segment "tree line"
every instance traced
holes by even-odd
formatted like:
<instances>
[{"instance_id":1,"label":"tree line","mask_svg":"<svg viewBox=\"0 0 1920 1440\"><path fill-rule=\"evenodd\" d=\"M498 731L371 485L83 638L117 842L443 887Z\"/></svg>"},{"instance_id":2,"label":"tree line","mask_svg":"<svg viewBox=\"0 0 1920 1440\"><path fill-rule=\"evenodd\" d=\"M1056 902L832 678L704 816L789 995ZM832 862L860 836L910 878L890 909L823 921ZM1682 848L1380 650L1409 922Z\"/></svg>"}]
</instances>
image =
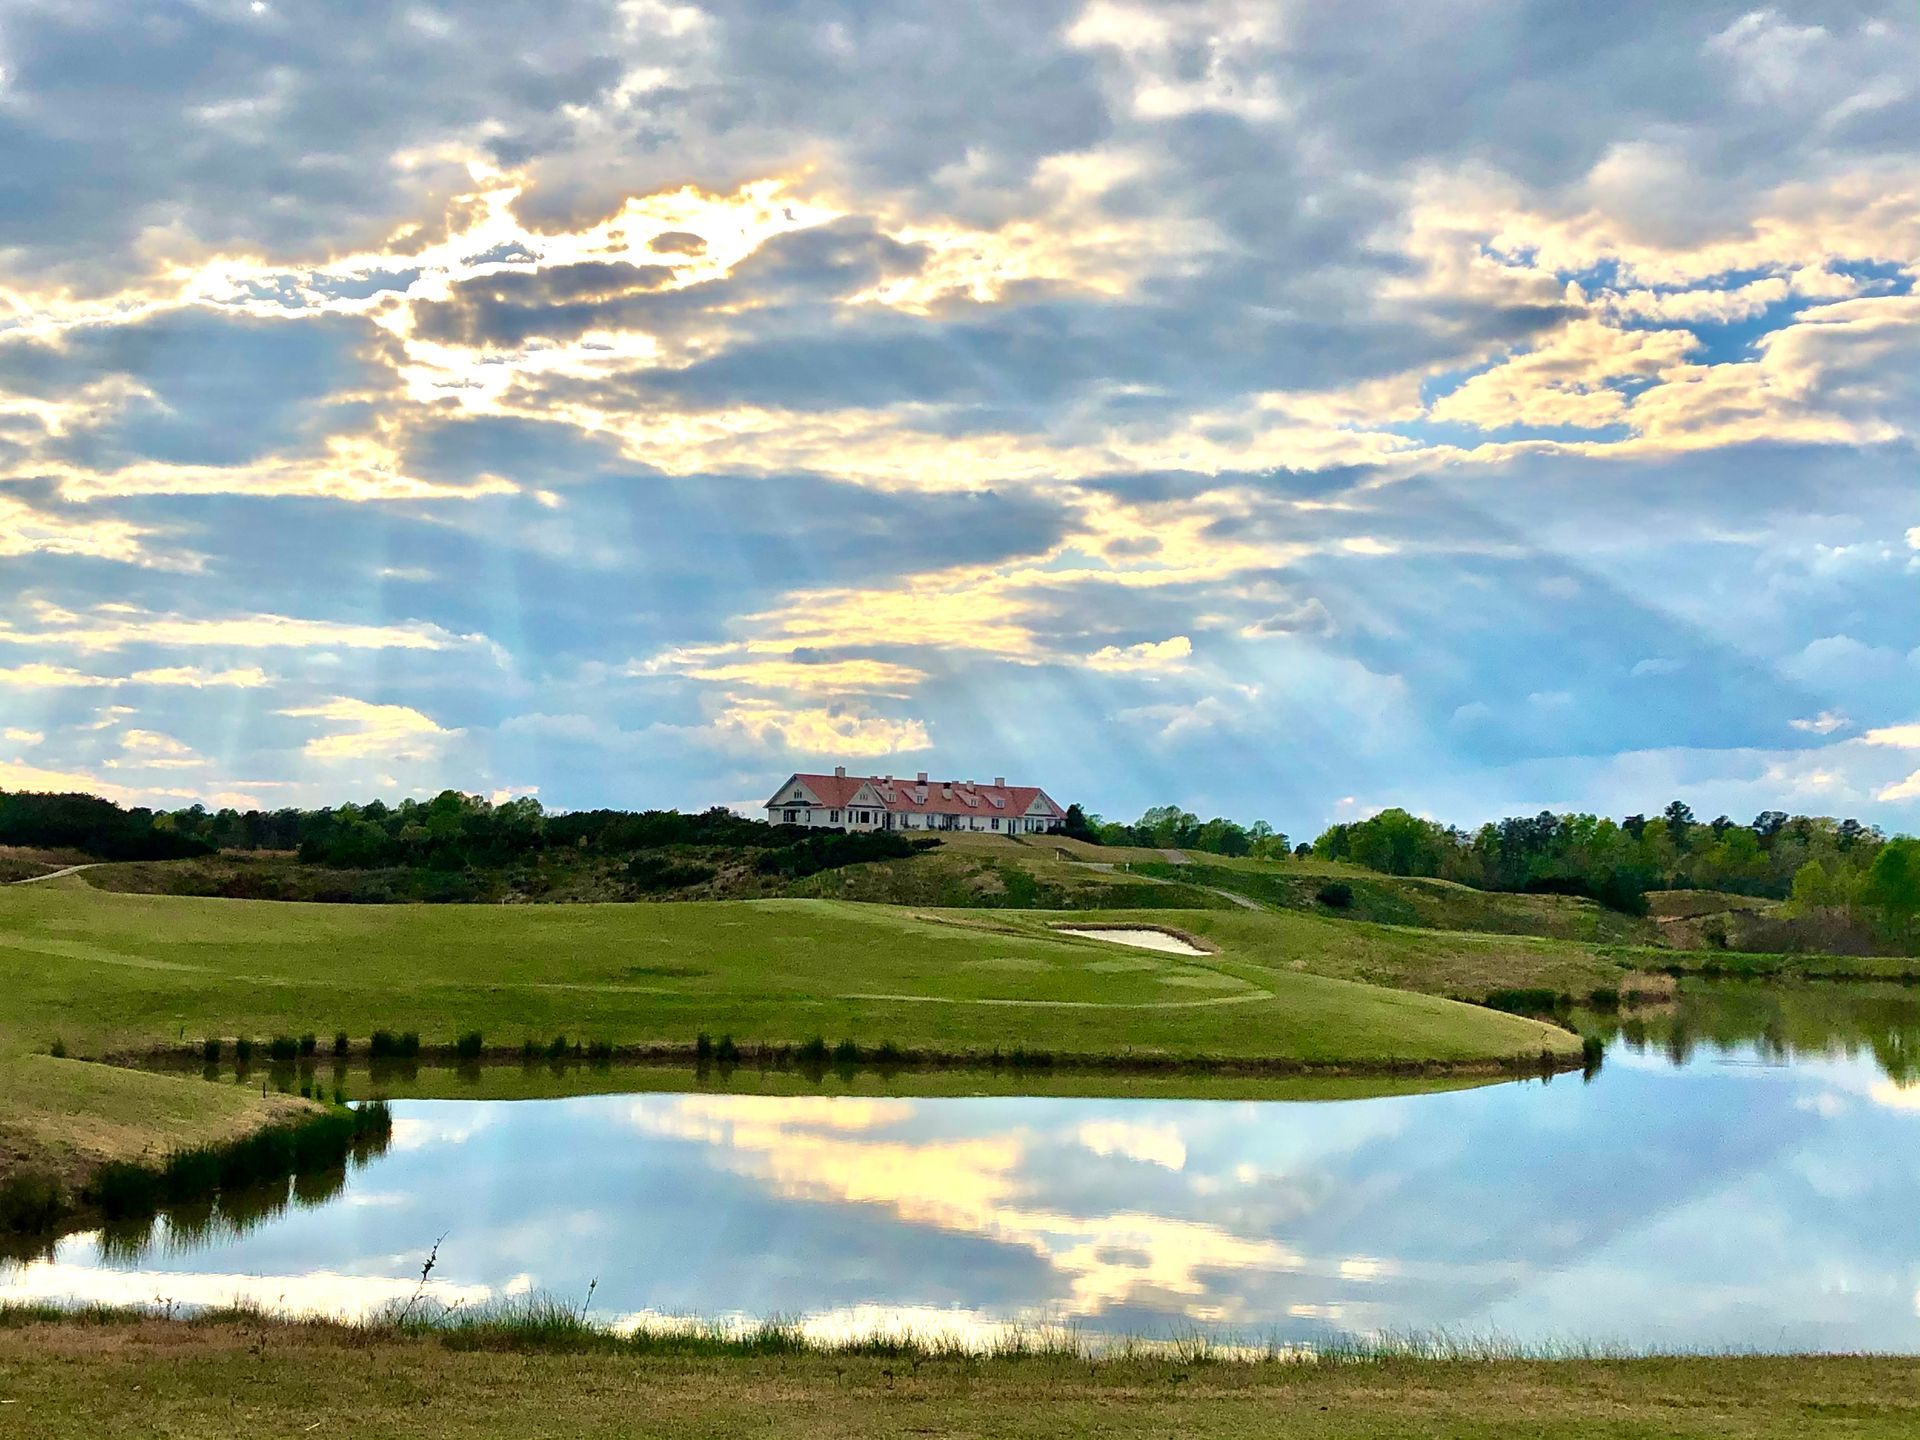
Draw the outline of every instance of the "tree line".
<instances>
[{"instance_id":1,"label":"tree line","mask_svg":"<svg viewBox=\"0 0 1920 1440\"><path fill-rule=\"evenodd\" d=\"M841 865L911 853L914 845L897 833L824 831L747 819L719 806L703 812L596 810L550 814L529 796L500 803L449 789L429 800L379 801L316 809L210 810L200 804L172 811L126 808L90 794L0 794L0 844L77 850L107 860L179 859L228 850L295 852L303 862L347 869L405 868L453 872L515 864L552 852L610 855L682 847L758 852L756 866L768 873L795 876Z\"/></svg>"},{"instance_id":2,"label":"tree line","mask_svg":"<svg viewBox=\"0 0 1920 1440\"><path fill-rule=\"evenodd\" d=\"M1312 843L1316 858L1349 861L1387 874L1438 877L1492 890L1581 894L1630 913L1646 913L1646 892L1661 889L1715 890L1790 901L1795 912L1869 911L1893 939L1910 943L1920 911L1920 841L1887 835L1859 821L1765 811L1743 825L1724 815L1703 823L1678 799L1654 816L1632 815L1618 821L1585 813L1509 817L1467 832L1391 808L1362 821L1332 825Z\"/></svg>"},{"instance_id":3,"label":"tree line","mask_svg":"<svg viewBox=\"0 0 1920 1440\"><path fill-rule=\"evenodd\" d=\"M1069 805L1061 833L1093 844L1197 851L1230 856L1281 857L1289 853L1289 837L1262 819L1247 825L1219 817L1203 821L1193 813L1172 804L1150 808L1133 824L1110 822L1098 815L1088 815L1078 804Z\"/></svg>"}]
</instances>

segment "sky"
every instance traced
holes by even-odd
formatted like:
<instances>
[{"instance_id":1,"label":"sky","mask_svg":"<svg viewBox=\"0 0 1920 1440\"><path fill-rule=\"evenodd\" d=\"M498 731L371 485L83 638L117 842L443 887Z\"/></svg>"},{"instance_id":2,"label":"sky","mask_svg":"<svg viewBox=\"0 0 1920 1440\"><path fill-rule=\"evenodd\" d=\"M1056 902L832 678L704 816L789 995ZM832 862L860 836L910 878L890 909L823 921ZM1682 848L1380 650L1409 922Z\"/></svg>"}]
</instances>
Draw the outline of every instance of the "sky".
<instances>
[{"instance_id":1,"label":"sky","mask_svg":"<svg viewBox=\"0 0 1920 1440\"><path fill-rule=\"evenodd\" d=\"M246 0L6 0L0 34L0 789L84 789L132 803L279 807L462 790L562 808L757 805L795 768L1013 779L1118 819L1167 801L1304 835L1392 804L1460 823L1544 808L1636 813L1682 797L1704 816L1775 808L1920 828L1920 18L1910 3L1572 5L1512 0L678 4L649 0L447 5Z\"/></svg>"}]
</instances>

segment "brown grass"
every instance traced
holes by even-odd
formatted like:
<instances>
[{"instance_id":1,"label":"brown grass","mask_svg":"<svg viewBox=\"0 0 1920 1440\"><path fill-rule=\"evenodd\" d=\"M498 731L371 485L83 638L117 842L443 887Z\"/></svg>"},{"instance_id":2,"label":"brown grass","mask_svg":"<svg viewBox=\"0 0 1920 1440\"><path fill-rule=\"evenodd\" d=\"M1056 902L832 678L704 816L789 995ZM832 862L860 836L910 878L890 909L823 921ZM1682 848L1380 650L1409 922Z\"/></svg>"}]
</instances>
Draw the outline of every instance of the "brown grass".
<instances>
[{"instance_id":1,"label":"brown grass","mask_svg":"<svg viewBox=\"0 0 1920 1440\"><path fill-rule=\"evenodd\" d=\"M1170 1359L933 1359L847 1355L690 1356L456 1350L439 1339L372 1337L333 1327L237 1322L33 1323L0 1331L0 1431L21 1440L88 1435L220 1436L322 1434L433 1440L461 1437L650 1437L1041 1436L1335 1437L1741 1437L1745 1440L1902 1437L1920 1433L1920 1365L1893 1358L1693 1358L1482 1362L1413 1360L1240 1364Z\"/></svg>"}]
</instances>

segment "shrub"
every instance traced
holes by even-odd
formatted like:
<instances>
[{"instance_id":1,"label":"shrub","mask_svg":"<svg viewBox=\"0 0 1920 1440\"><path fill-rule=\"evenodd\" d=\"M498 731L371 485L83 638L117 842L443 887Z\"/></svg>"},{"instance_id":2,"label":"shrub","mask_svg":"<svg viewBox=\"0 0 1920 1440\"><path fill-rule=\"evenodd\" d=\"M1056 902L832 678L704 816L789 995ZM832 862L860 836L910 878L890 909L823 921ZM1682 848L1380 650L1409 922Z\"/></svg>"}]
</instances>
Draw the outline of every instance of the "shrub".
<instances>
[{"instance_id":1,"label":"shrub","mask_svg":"<svg viewBox=\"0 0 1920 1440\"><path fill-rule=\"evenodd\" d=\"M1506 988L1490 992L1481 1003L1486 1007L1510 1013L1526 1015L1550 1014L1570 1003L1571 997L1547 988Z\"/></svg>"},{"instance_id":2,"label":"shrub","mask_svg":"<svg viewBox=\"0 0 1920 1440\"><path fill-rule=\"evenodd\" d=\"M566 1037L562 1034L553 1037L546 1050L547 1057L551 1060L558 1060L563 1058L567 1055L569 1047Z\"/></svg>"},{"instance_id":3,"label":"shrub","mask_svg":"<svg viewBox=\"0 0 1920 1440\"><path fill-rule=\"evenodd\" d=\"M222 1044L221 1040L215 1037L208 1037L202 1041L201 1052L203 1061L210 1065L217 1064L221 1058Z\"/></svg>"},{"instance_id":4,"label":"shrub","mask_svg":"<svg viewBox=\"0 0 1920 1440\"><path fill-rule=\"evenodd\" d=\"M319 1046L317 1036L311 1033L307 1033L300 1036L299 1047L300 1056L307 1057L315 1055Z\"/></svg>"},{"instance_id":5,"label":"shrub","mask_svg":"<svg viewBox=\"0 0 1920 1440\"><path fill-rule=\"evenodd\" d=\"M280 1035L272 1038L268 1045L268 1053L271 1059L277 1061L292 1061L298 1054L298 1042L291 1036Z\"/></svg>"},{"instance_id":6,"label":"shrub","mask_svg":"<svg viewBox=\"0 0 1920 1440\"><path fill-rule=\"evenodd\" d=\"M712 1059L714 1051L714 1044L709 1034L704 1031L697 1033L694 1050L696 1060L703 1063Z\"/></svg>"},{"instance_id":7,"label":"shrub","mask_svg":"<svg viewBox=\"0 0 1920 1440\"><path fill-rule=\"evenodd\" d=\"M455 1044L456 1055L462 1060L475 1060L481 1057L483 1049L483 1037L480 1031L471 1031L461 1035Z\"/></svg>"},{"instance_id":8,"label":"shrub","mask_svg":"<svg viewBox=\"0 0 1920 1440\"><path fill-rule=\"evenodd\" d=\"M368 1047L370 1057L375 1059L392 1058L397 1052L396 1047L398 1042L392 1032L381 1029L373 1032Z\"/></svg>"},{"instance_id":9,"label":"shrub","mask_svg":"<svg viewBox=\"0 0 1920 1440\"><path fill-rule=\"evenodd\" d=\"M658 853L644 852L633 858L628 867L628 878L640 891L661 892L703 884L715 877L717 871L709 865L678 862Z\"/></svg>"},{"instance_id":10,"label":"shrub","mask_svg":"<svg viewBox=\"0 0 1920 1440\"><path fill-rule=\"evenodd\" d=\"M67 1049L63 1039L57 1038L50 1044L49 1053L53 1058L67 1058Z\"/></svg>"},{"instance_id":11,"label":"shrub","mask_svg":"<svg viewBox=\"0 0 1920 1440\"><path fill-rule=\"evenodd\" d=\"M863 1056L858 1044L849 1038L839 1043L833 1051L833 1058L836 1064L842 1066L857 1066Z\"/></svg>"},{"instance_id":12,"label":"shrub","mask_svg":"<svg viewBox=\"0 0 1920 1440\"><path fill-rule=\"evenodd\" d=\"M0 1233L11 1232L37 1233L50 1229L66 1209L65 1193L59 1183L50 1176L31 1171L13 1174L0 1181Z\"/></svg>"},{"instance_id":13,"label":"shrub","mask_svg":"<svg viewBox=\"0 0 1920 1440\"><path fill-rule=\"evenodd\" d=\"M237 1037L234 1043L234 1049L236 1060L243 1067L251 1061L254 1047L251 1039L246 1037Z\"/></svg>"},{"instance_id":14,"label":"shrub","mask_svg":"<svg viewBox=\"0 0 1920 1440\"><path fill-rule=\"evenodd\" d=\"M827 1063L830 1052L824 1038L816 1036L800 1046L796 1052L796 1059L804 1066L823 1066Z\"/></svg>"},{"instance_id":15,"label":"shrub","mask_svg":"<svg viewBox=\"0 0 1920 1440\"><path fill-rule=\"evenodd\" d=\"M1321 886L1316 893L1315 899L1321 904L1332 909L1346 909L1351 907L1353 900L1353 891L1348 883L1341 881L1333 881Z\"/></svg>"},{"instance_id":16,"label":"shrub","mask_svg":"<svg viewBox=\"0 0 1920 1440\"><path fill-rule=\"evenodd\" d=\"M332 1053L337 1057L344 1057L349 1053L350 1042L346 1031L342 1030L335 1033L332 1044Z\"/></svg>"},{"instance_id":17,"label":"shrub","mask_svg":"<svg viewBox=\"0 0 1920 1440\"><path fill-rule=\"evenodd\" d=\"M588 1058L593 1064L602 1066L610 1064L614 1057L614 1048L611 1042L606 1040L595 1040L588 1046Z\"/></svg>"},{"instance_id":18,"label":"shrub","mask_svg":"<svg viewBox=\"0 0 1920 1440\"><path fill-rule=\"evenodd\" d=\"M402 1058L414 1058L419 1055L421 1047L420 1037L417 1032L408 1031L399 1036L397 1054Z\"/></svg>"},{"instance_id":19,"label":"shrub","mask_svg":"<svg viewBox=\"0 0 1920 1440\"><path fill-rule=\"evenodd\" d=\"M714 1058L721 1065L736 1065L741 1059L741 1052L730 1034L725 1034L715 1047Z\"/></svg>"}]
</instances>

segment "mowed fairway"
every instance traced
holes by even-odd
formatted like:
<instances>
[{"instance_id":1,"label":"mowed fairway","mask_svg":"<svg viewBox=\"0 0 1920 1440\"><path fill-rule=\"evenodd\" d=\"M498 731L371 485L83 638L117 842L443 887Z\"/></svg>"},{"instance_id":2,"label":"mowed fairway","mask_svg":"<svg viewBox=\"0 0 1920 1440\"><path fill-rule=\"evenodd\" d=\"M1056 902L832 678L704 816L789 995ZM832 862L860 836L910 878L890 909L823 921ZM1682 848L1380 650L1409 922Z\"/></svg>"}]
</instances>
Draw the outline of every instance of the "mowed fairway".
<instances>
[{"instance_id":1,"label":"mowed fairway","mask_svg":"<svg viewBox=\"0 0 1920 1440\"><path fill-rule=\"evenodd\" d=\"M43 1048L59 1037L76 1053L103 1053L219 1036L416 1030L429 1045L478 1029L495 1047L560 1034L621 1045L690 1044L700 1030L742 1043L800 1044L815 1037L954 1054L1039 1048L1059 1055L1208 1057L1364 1067L1397 1063L1498 1061L1577 1049L1576 1039L1549 1026L1443 1000L1300 973L1243 930L1223 937L1219 954L1190 959L1094 941L965 925L887 907L816 901L529 907L349 907L111 894L68 880L0 891L0 1017L16 1048Z\"/></svg>"}]
</instances>

